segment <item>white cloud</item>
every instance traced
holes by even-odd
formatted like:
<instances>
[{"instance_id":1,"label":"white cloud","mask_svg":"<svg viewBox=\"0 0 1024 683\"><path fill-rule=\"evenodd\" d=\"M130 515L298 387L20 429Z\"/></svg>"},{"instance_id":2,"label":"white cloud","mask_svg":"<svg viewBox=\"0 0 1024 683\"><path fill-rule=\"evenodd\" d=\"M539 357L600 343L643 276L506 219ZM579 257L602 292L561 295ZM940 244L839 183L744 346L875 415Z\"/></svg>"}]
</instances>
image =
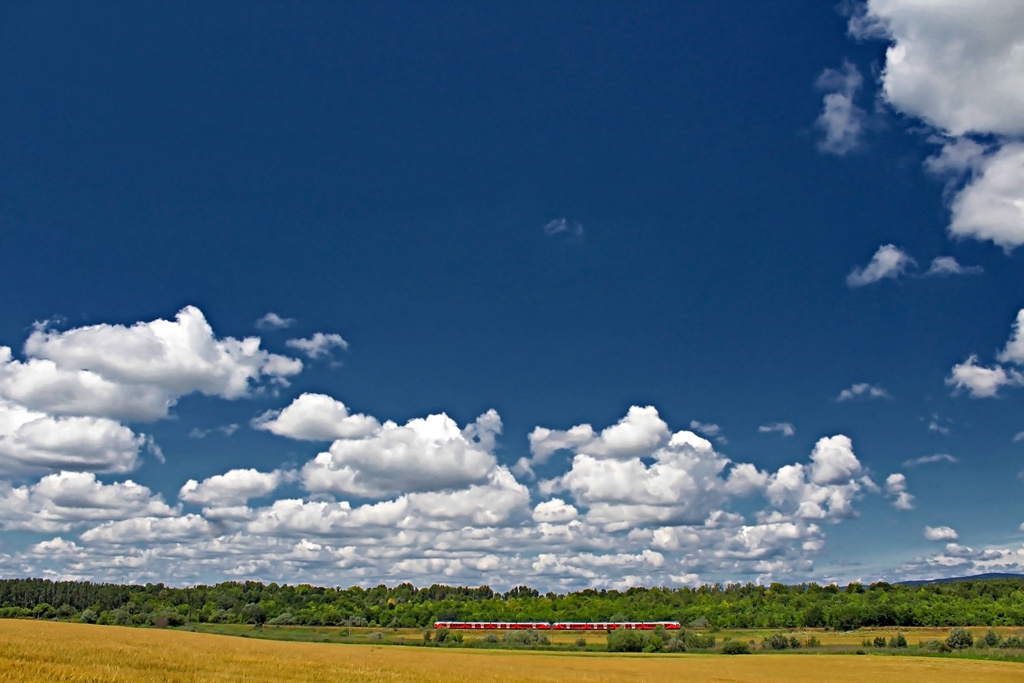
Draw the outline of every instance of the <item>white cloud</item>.
<instances>
[{"instance_id":1,"label":"white cloud","mask_svg":"<svg viewBox=\"0 0 1024 683\"><path fill-rule=\"evenodd\" d=\"M999 365L988 367L977 365L978 357L973 353L967 360L953 367L950 376L946 378L946 384L954 387L956 391L967 389L973 398L995 397L1002 386L1024 386L1024 374L1015 369ZM996 357L1002 363L1012 363L1020 366L1024 365L1024 308L1016 316L1010 338L1004 348Z\"/></svg>"},{"instance_id":2,"label":"white cloud","mask_svg":"<svg viewBox=\"0 0 1024 683\"><path fill-rule=\"evenodd\" d=\"M867 4L867 25L874 27L874 38L882 28L892 43L888 50L882 78L883 93L887 101L899 111L921 119L955 136L971 133L990 133L1009 136L1024 134L1024 36L1019 29L1024 23L1024 6L1013 0L944 0L940 2L922 2L918 0L870 0Z\"/></svg>"},{"instance_id":3,"label":"white cloud","mask_svg":"<svg viewBox=\"0 0 1024 683\"><path fill-rule=\"evenodd\" d=\"M560 235L576 239L582 238L584 234L584 230L582 224L577 221L569 220L563 217L549 221L543 228L544 234L550 236Z\"/></svg>"},{"instance_id":4,"label":"white cloud","mask_svg":"<svg viewBox=\"0 0 1024 683\"><path fill-rule=\"evenodd\" d=\"M1024 308L1017 315L1013 324L1011 335L1004 349L998 354L997 359L1001 362L1011 362L1020 365L1024 365Z\"/></svg>"},{"instance_id":5,"label":"white cloud","mask_svg":"<svg viewBox=\"0 0 1024 683\"><path fill-rule=\"evenodd\" d=\"M118 546L129 544L160 542L195 543L202 538L217 535L215 526L199 515L190 514L182 517L170 517L164 518L144 517L104 523L83 533L80 538L87 543L102 543Z\"/></svg>"},{"instance_id":6,"label":"white cloud","mask_svg":"<svg viewBox=\"0 0 1024 683\"><path fill-rule=\"evenodd\" d=\"M151 490L130 480L107 485L98 481L93 473L73 472L61 472L45 476L34 485L13 488L0 483L0 508L3 512L0 526L6 530L65 531L75 526L90 522L103 522L141 516L175 516L179 509L169 507L159 494L154 495Z\"/></svg>"},{"instance_id":7,"label":"white cloud","mask_svg":"<svg viewBox=\"0 0 1024 683\"><path fill-rule=\"evenodd\" d=\"M710 436L716 436L721 433L721 429L718 424L710 423L703 423L693 419L690 423L690 430Z\"/></svg>"},{"instance_id":8,"label":"white cloud","mask_svg":"<svg viewBox=\"0 0 1024 683\"><path fill-rule=\"evenodd\" d=\"M295 324L295 319L283 317L274 312L269 312L256 321L255 325L258 329L265 330L273 330L287 328Z\"/></svg>"},{"instance_id":9,"label":"white cloud","mask_svg":"<svg viewBox=\"0 0 1024 683\"><path fill-rule=\"evenodd\" d=\"M0 399L0 474L21 474L60 470L111 472L127 472L137 468L140 450L147 442L147 438L116 422L104 418L82 417L52 417Z\"/></svg>"},{"instance_id":10,"label":"white cloud","mask_svg":"<svg viewBox=\"0 0 1024 683\"><path fill-rule=\"evenodd\" d=\"M903 510L910 510L914 508L914 496L907 491L906 477L901 473L895 473L888 476L886 480L886 492L893 500L893 505L896 509Z\"/></svg>"},{"instance_id":11,"label":"white cloud","mask_svg":"<svg viewBox=\"0 0 1024 683\"><path fill-rule=\"evenodd\" d=\"M317 332L307 339L300 338L287 340L285 343L290 348L294 348L304 353L311 359L316 359L330 355L331 349L338 348L345 350L349 347L348 342L342 338L339 334Z\"/></svg>"},{"instance_id":12,"label":"white cloud","mask_svg":"<svg viewBox=\"0 0 1024 683\"><path fill-rule=\"evenodd\" d=\"M352 415L343 403L323 394L303 393L284 409L268 411L251 421L254 428L294 439L328 441L339 439L362 438L375 433L380 427L379 422L372 417L361 414Z\"/></svg>"},{"instance_id":13,"label":"white cloud","mask_svg":"<svg viewBox=\"0 0 1024 683\"><path fill-rule=\"evenodd\" d=\"M844 435L839 435L832 437L824 437L817 442L811 455L812 466L811 471L811 482L820 485L835 484L855 478L861 474L861 464L852 449L852 441Z\"/></svg>"},{"instance_id":14,"label":"white cloud","mask_svg":"<svg viewBox=\"0 0 1024 683\"><path fill-rule=\"evenodd\" d=\"M935 455L924 456L904 461L903 466L906 467L910 467L941 462L958 463L958 459L948 454L933 454Z\"/></svg>"},{"instance_id":15,"label":"white cloud","mask_svg":"<svg viewBox=\"0 0 1024 683\"><path fill-rule=\"evenodd\" d=\"M924 529L924 537L930 541L955 541L959 539L957 532L949 526L942 526L936 527L926 526Z\"/></svg>"},{"instance_id":16,"label":"white cloud","mask_svg":"<svg viewBox=\"0 0 1024 683\"><path fill-rule=\"evenodd\" d=\"M785 422L777 422L758 426L758 433L770 433L777 432L786 437L795 435L795 428L791 423Z\"/></svg>"},{"instance_id":17,"label":"white cloud","mask_svg":"<svg viewBox=\"0 0 1024 683\"><path fill-rule=\"evenodd\" d=\"M955 197L951 205L952 218L949 227L950 234L957 237L969 237L984 241L990 240L1008 252L1024 243L1024 143L1008 143L982 159L979 170L973 175Z\"/></svg>"},{"instance_id":18,"label":"white cloud","mask_svg":"<svg viewBox=\"0 0 1024 683\"><path fill-rule=\"evenodd\" d=\"M557 523L565 523L577 519L578 515L577 509L560 498L556 498L539 503L534 509L533 514L533 519L538 522Z\"/></svg>"},{"instance_id":19,"label":"white cloud","mask_svg":"<svg viewBox=\"0 0 1024 683\"><path fill-rule=\"evenodd\" d=\"M957 390L967 390L973 398L995 397L1002 386L1021 386L1024 382L1024 375L1013 369L1007 369L998 365L991 368L977 365L977 355L970 355L967 360L953 367L950 376L946 378L946 384L952 386Z\"/></svg>"},{"instance_id":20,"label":"white cloud","mask_svg":"<svg viewBox=\"0 0 1024 683\"><path fill-rule=\"evenodd\" d=\"M845 155L860 145L866 117L865 112L854 103L854 98L863 85L863 79L857 67L849 62L845 62L841 70L827 69L819 77L816 84L819 89L827 92L823 99L823 111L816 121L816 126L825 134L818 144L819 151L840 155Z\"/></svg>"},{"instance_id":21,"label":"white cloud","mask_svg":"<svg viewBox=\"0 0 1024 683\"><path fill-rule=\"evenodd\" d=\"M1024 145L1019 141L1024 132L1024 38L1019 28L1024 22L1024 4L1010 0L947 0L927 3L916 0L870 0L863 11L850 22L851 33L890 40L881 79L883 97L895 110L923 121L948 138L941 153L925 164L931 172L952 173L965 183L953 197L949 230L953 236L989 240L1009 251L1024 243ZM974 134L995 140L989 150L969 138Z\"/></svg>"},{"instance_id":22,"label":"white cloud","mask_svg":"<svg viewBox=\"0 0 1024 683\"><path fill-rule=\"evenodd\" d=\"M373 434L360 439L335 440L328 452L321 453L302 468L302 480L309 491L345 493L366 496L379 496L390 492L439 490L459 487L483 481L496 465L496 457L477 442L468 440L454 421L444 414L410 420L402 427L388 420Z\"/></svg>"},{"instance_id":23,"label":"white cloud","mask_svg":"<svg viewBox=\"0 0 1024 683\"><path fill-rule=\"evenodd\" d=\"M653 406L642 407L632 406L625 417L616 424L596 434L590 424L577 425L566 431L552 430L538 426L529 435L530 447L534 463L539 464L544 462L554 453L560 450L572 450L592 456L603 458L628 458L650 452L667 440L670 434L668 427Z\"/></svg>"},{"instance_id":24,"label":"white cloud","mask_svg":"<svg viewBox=\"0 0 1024 683\"><path fill-rule=\"evenodd\" d=\"M245 504L249 499L263 497L274 491L279 486L294 476L290 473L277 470L268 473L260 472L254 469L234 469L223 474L210 477L200 483L193 479L182 486L179 493L179 498L187 502L210 507L227 507Z\"/></svg>"},{"instance_id":25,"label":"white cloud","mask_svg":"<svg viewBox=\"0 0 1024 683\"><path fill-rule=\"evenodd\" d=\"M890 244L879 246L868 265L862 268L856 266L846 278L846 282L849 287L862 287L887 278L894 279L906 273L907 269L915 265L915 260L897 246Z\"/></svg>"},{"instance_id":26,"label":"white cloud","mask_svg":"<svg viewBox=\"0 0 1024 683\"><path fill-rule=\"evenodd\" d=\"M174 321L158 320L137 323L132 326L101 324L72 329L62 332L38 329L31 334L24 345L27 356L53 361L62 369L91 371L109 381L117 383L151 385L174 397L196 392L228 399L235 399L250 395L253 383L265 377L280 381L301 371L302 362L262 350L259 338L254 337L238 340L231 337L216 339L210 326L200 310L189 305L179 312Z\"/></svg>"},{"instance_id":27,"label":"white cloud","mask_svg":"<svg viewBox=\"0 0 1024 683\"><path fill-rule=\"evenodd\" d=\"M980 266L964 266L958 263L954 257L943 256L933 259L928 270L925 272L925 276L971 275L984 273L984 269Z\"/></svg>"},{"instance_id":28,"label":"white cloud","mask_svg":"<svg viewBox=\"0 0 1024 683\"><path fill-rule=\"evenodd\" d=\"M835 400L839 402L850 400L856 397L863 396L874 398L891 398L886 390L879 386L866 383L856 383L849 388L842 390Z\"/></svg>"}]
</instances>

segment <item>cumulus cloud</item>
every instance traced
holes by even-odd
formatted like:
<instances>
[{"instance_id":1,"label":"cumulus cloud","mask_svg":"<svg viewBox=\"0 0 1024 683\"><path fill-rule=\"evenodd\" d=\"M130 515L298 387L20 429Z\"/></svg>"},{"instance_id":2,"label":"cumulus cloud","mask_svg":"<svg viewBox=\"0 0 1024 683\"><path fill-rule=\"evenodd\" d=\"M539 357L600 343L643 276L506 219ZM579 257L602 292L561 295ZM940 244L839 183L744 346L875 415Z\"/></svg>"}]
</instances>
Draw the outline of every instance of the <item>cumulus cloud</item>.
<instances>
[{"instance_id":1,"label":"cumulus cloud","mask_svg":"<svg viewBox=\"0 0 1024 683\"><path fill-rule=\"evenodd\" d=\"M175 516L180 510L168 506L159 494L129 480L121 483L103 484L92 473L76 472L60 472L45 476L36 484L14 488L0 483L0 508L3 512L0 527L6 530L64 531L85 523L124 519L141 516Z\"/></svg>"},{"instance_id":2,"label":"cumulus cloud","mask_svg":"<svg viewBox=\"0 0 1024 683\"><path fill-rule=\"evenodd\" d=\"M867 383L856 383L849 388L842 390L835 400L841 402L853 399L862 396L873 398L891 398L888 392L880 386L874 385Z\"/></svg>"},{"instance_id":3,"label":"cumulus cloud","mask_svg":"<svg viewBox=\"0 0 1024 683\"><path fill-rule=\"evenodd\" d=\"M295 324L295 319L283 317L274 312L269 312L256 321L255 325L258 329L265 330L273 330L287 328Z\"/></svg>"},{"instance_id":4,"label":"cumulus cloud","mask_svg":"<svg viewBox=\"0 0 1024 683\"><path fill-rule=\"evenodd\" d=\"M777 422L758 426L758 433L779 433L784 436L793 436L795 433L795 428L791 423L785 422Z\"/></svg>"},{"instance_id":5,"label":"cumulus cloud","mask_svg":"<svg viewBox=\"0 0 1024 683\"><path fill-rule=\"evenodd\" d=\"M946 526L935 527L927 526L924 529L924 537L930 541L956 541L959 537L956 531L950 527Z\"/></svg>"},{"instance_id":6,"label":"cumulus cloud","mask_svg":"<svg viewBox=\"0 0 1024 683\"><path fill-rule=\"evenodd\" d=\"M894 279L906 273L907 269L916 265L916 261L904 251L892 244L887 244L879 247L868 264L864 267L855 267L846 278L847 285L852 288L860 287L875 283L883 279Z\"/></svg>"},{"instance_id":7,"label":"cumulus cloud","mask_svg":"<svg viewBox=\"0 0 1024 683\"><path fill-rule=\"evenodd\" d=\"M107 472L129 472L139 465L140 449L147 444L147 438L116 422L105 418L81 417L52 417L0 399L0 474L24 474L60 470Z\"/></svg>"},{"instance_id":8,"label":"cumulus cloud","mask_svg":"<svg viewBox=\"0 0 1024 683\"><path fill-rule=\"evenodd\" d=\"M403 426L387 421L375 432L362 438L339 439L302 468L302 480L308 490L316 492L334 492L365 496L378 496L399 491L427 491L458 487L483 481L496 465L496 457L476 441L468 440L455 422L444 413L410 420Z\"/></svg>"},{"instance_id":9,"label":"cumulus cloud","mask_svg":"<svg viewBox=\"0 0 1024 683\"><path fill-rule=\"evenodd\" d=\"M208 507L227 507L245 504L249 499L263 497L274 491L279 485L293 478L294 474L278 470L268 473L260 472L254 469L235 469L220 475L216 475L199 482L193 479L186 482L179 491L179 498L184 501Z\"/></svg>"},{"instance_id":10,"label":"cumulus cloud","mask_svg":"<svg viewBox=\"0 0 1024 683\"><path fill-rule=\"evenodd\" d=\"M906 476L900 473L895 473L888 476L885 483L886 494L892 499L892 503L895 508L901 510L910 510L914 508L914 496L907 491Z\"/></svg>"},{"instance_id":11,"label":"cumulus cloud","mask_svg":"<svg viewBox=\"0 0 1024 683\"><path fill-rule=\"evenodd\" d=\"M537 427L529 434L529 438L532 461L521 460L518 467L528 469L534 464L543 464L554 453L563 450L570 450L601 458L628 458L653 451L658 445L666 441L670 434L667 424L660 417L653 406L642 407L632 406L626 416L616 424L596 433L590 424L581 424L564 431Z\"/></svg>"},{"instance_id":12,"label":"cumulus cloud","mask_svg":"<svg viewBox=\"0 0 1024 683\"><path fill-rule=\"evenodd\" d=\"M941 462L958 463L958 459L948 454L933 454L935 455L924 456L902 462L904 467L913 467L925 464L929 464Z\"/></svg>"},{"instance_id":13,"label":"cumulus cloud","mask_svg":"<svg viewBox=\"0 0 1024 683\"><path fill-rule=\"evenodd\" d=\"M963 184L952 194L950 235L991 241L1009 251L1024 242L1024 147L1020 139L1024 134L1024 40L1018 27L1024 24L1024 5L1004 0L949 0L939 3L925 3L914 0L870 0L850 23L851 32L865 38L884 38L890 42L881 79L883 97L895 110L925 122L945 138L943 150L926 165L929 171L954 174ZM995 142L986 147L971 138L978 135Z\"/></svg>"},{"instance_id":14,"label":"cumulus cloud","mask_svg":"<svg viewBox=\"0 0 1024 683\"><path fill-rule=\"evenodd\" d=\"M284 409L268 411L251 421L254 428L294 439L321 441L332 441L336 439L360 438L368 436L380 429L380 424L375 418L361 414L351 414L343 403L324 394L303 393Z\"/></svg>"},{"instance_id":15,"label":"cumulus cloud","mask_svg":"<svg viewBox=\"0 0 1024 683\"><path fill-rule=\"evenodd\" d=\"M1021 386L1024 382L1024 375L1012 368L1008 369L998 365L987 367L977 365L978 357L972 354L962 363L956 365L952 368L950 376L946 378L946 385L953 386L956 391L967 390L972 398L984 398L996 396L1000 388L1004 386Z\"/></svg>"},{"instance_id":16,"label":"cumulus cloud","mask_svg":"<svg viewBox=\"0 0 1024 683\"><path fill-rule=\"evenodd\" d=\"M290 339L285 342L287 347L296 349L304 353L311 359L318 359L330 355L332 349L337 348L345 350L349 347L348 342L342 338L339 334L332 333L326 334L321 332L317 332L307 339L302 338Z\"/></svg>"},{"instance_id":17,"label":"cumulus cloud","mask_svg":"<svg viewBox=\"0 0 1024 683\"><path fill-rule=\"evenodd\" d=\"M891 41L882 75L882 88L885 99L898 110L920 119L954 136L977 133L1012 136L1024 134L1024 40L1019 29L1024 23L1024 5L1006 0L948 0L938 3L927 3L914 0L869 0L859 21L851 23L851 29L867 39L883 35Z\"/></svg>"},{"instance_id":18,"label":"cumulus cloud","mask_svg":"<svg viewBox=\"0 0 1024 683\"><path fill-rule=\"evenodd\" d=\"M844 155L858 147L862 139L866 116L865 112L853 102L863 83L863 78L856 66L845 61L841 69L826 69L819 77L816 84L819 89L827 92L823 99L823 111L816 121L816 126L824 133L818 144L818 149L825 153Z\"/></svg>"}]
</instances>

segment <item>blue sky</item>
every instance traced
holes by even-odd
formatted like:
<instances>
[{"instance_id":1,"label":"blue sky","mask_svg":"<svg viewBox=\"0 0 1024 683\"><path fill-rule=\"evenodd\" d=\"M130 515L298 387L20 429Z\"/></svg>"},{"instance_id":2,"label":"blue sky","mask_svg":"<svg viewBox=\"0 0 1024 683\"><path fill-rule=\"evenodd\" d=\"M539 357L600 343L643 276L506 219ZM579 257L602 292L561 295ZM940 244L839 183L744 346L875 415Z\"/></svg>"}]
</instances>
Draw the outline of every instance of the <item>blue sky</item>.
<instances>
[{"instance_id":1,"label":"blue sky","mask_svg":"<svg viewBox=\"0 0 1024 683\"><path fill-rule=\"evenodd\" d=\"M1024 10L1013 0L825 4L794 0L762 3L373 3L372 7L259 3L6 3L0 14L0 344L0 542L0 573L179 583L244 578L339 585L405 581L564 588L724 581L887 580L1024 569L1023 331L1019 248L1024 242L1024 42Z\"/></svg>"}]
</instances>

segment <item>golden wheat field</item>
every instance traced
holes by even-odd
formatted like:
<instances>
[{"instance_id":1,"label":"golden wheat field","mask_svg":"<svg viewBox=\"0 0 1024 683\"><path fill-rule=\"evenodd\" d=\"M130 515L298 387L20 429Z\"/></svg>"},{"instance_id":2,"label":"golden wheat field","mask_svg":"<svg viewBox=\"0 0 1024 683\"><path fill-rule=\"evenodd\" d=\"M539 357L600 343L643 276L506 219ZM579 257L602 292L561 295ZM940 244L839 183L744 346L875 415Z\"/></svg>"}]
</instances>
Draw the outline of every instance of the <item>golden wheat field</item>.
<instances>
[{"instance_id":1,"label":"golden wheat field","mask_svg":"<svg viewBox=\"0 0 1024 683\"><path fill-rule=\"evenodd\" d=\"M322 681L409 682L554 681L855 681L872 680L983 681L995 683L1024 680L1024 665L1017 663L906 657L823 655L753 655L749 656L697 655L624 656L522 652L484 652L418 648L279 642L182 632L19 620L0 620L0 681L126 682L131 681Z\"/></svg>"}]
</instances>

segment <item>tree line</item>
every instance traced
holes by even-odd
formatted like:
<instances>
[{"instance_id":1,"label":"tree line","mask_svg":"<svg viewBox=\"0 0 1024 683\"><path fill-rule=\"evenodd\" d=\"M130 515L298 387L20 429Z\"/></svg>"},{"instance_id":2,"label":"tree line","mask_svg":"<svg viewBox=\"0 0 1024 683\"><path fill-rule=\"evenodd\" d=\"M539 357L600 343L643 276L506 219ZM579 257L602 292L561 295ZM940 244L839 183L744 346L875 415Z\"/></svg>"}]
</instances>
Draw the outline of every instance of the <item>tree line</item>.
<instances>
[{"instance_id":1,"label":"tree line","mask_svg":"<svg viewBox=\"0 0 1024 683\"><path fill-rule=\"evenodd\" d=\"M826 628L846 631L861 627L970 626L1024 626L1024 579L965 580L914 586L879 582L866 585L852 583L844 587L806 583L794 585L716 584L693 588L637 587L622 591L589 589L565 593L544 592L522 585L500 594L487 586L473 587L437 585L418 588L409 583L390 586L335 588L249 581L178 587L161 584L127 585L28 578L0 580L0 617L61 618L111 624L177 626L192 622L424 628L439 620L493 621L677 621L694 628Z\"/></svg>"}]
</instances>

